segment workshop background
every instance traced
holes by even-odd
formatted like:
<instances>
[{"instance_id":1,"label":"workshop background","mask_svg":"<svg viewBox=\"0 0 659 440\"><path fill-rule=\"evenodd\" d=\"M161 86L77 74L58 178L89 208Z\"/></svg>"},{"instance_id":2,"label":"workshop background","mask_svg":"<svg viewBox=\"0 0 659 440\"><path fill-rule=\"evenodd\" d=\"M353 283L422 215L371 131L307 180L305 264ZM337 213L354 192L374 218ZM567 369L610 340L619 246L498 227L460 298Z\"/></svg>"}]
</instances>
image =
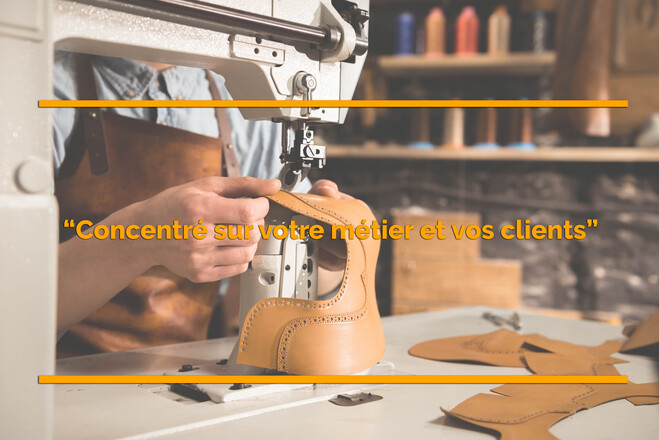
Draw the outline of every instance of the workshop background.
<instances>
[{"instance_id":1,"label":"workshop background","mask_svg":"<svg viewBox=\"0 0 659 440\"><path fill-rule=\"evenodd\" d=\"M378 297L382 315L405 313L476 304L528 309L553 315L618 323L651 315L659 299L659 89L659 13L656 1L634 0L530 0L484 1L371 0L370 52L355 99L628 99L628 109L533 110L503 109L351 109L346 124L322 130L321 135L328 146L328 166L314 176L336 180L342 190L369 203L378 218L398 223L475 222L497 226L528 218L534 224L585 224L588 218L598 218L598 227L583 240L453 240L424 242L383 241L378 270Z\"/></svg>"}]
</instances>

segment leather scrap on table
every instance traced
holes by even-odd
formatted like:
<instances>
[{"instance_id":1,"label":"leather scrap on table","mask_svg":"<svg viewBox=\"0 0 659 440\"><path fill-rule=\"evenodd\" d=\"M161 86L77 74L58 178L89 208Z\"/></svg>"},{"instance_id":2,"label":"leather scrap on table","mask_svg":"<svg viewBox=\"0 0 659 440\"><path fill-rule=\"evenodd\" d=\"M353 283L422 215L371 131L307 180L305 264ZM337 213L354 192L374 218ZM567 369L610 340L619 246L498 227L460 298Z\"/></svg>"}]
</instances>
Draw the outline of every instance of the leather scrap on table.
<instances>
[{"instance_id":1,"label":"leather scrap on table","mask_svg":"<svg viewBox=\"0 0 659 440\"><path fill-rule=\"evenodd\" d=\"M451 410L441 409L445 414L478 426L499 432L501 440L536 439L556 439L549 431L549 428L559 421L581 410L590 408L610 401L622 399L659 399L659 383L631 384L567 384L563 385L549 384L508 384L492 389L495 394L479 394L464 401Z\"/></svg>"},{"instance_id":2,"label":"leather scrap on table","mask_svg":"<svg viewBox=\"0 0 659 440\"><path fill-rule=\"evenodd\" d=\"M502 329L486 334L438 339L424 342L413 346L409 351L411 355L434 360L467 361L499 366L525 367L533 373L541 375L620 375L614 364L627 363L627 361L610 356L620 350L622 343L617 341L607 341L598 346L584 346L549 338L539 334L520 335L508 329ZM627 400L636 405L659 404L659 397L629 397Z\"/></svg>"},{"instance_id":3,"label":"leather scrap on table","mask_svg":"<svg viewBox=\"0 0 659 440\"><path fill-rule=\"evenodd\" d=\"M515 367L524 367L521 357L524 337L508 329L502 329L483 335L475 335L455 337L431 340L417 344L408 350L411 355L433 360L460 361L478 362L491 365Z\"/></svg>"},{"instance_id":4,"label":"leather scrap on table","mask_svg":"<svg viewBox=\"0 0 659 440\"><path fill-rule=\"evenodd\" d=\"M610 364L626 362L609 356L619 350L621 343L614 341L608 341L601 345L593 347L583 346L549 338L538 334L521 335L508 329L501 329L487 334L436 339L416 344L408 350L411 355L427 359L443 361L458 361L477 362L490 365L512 367L526 367L539 374L594 374L592 373L575 373L568 370L591 371L593 364ZM562 367L561 359L568 361L575 365Z\"/></svg>"},{"instance_id":5,"label":"leather scrap on table","mask_svg":"<svg viewBox=\"0 0 659 440\"><path fill-rule=\"evenodd\" d=\"M638 350L647 349L652 349L655 356L659 354L659 310L642 322L634 326L627 326L622 332L630 338L622 345L620 351L625 353Z\"/></svg>"},{"instance_id":6,"label":"leather scrap on table","mask_svg":"<svg viewBox=\"0 0 659 440\"><path fill-rule=\"evenodd\" d=\"M526 337L526 346L536 350L526 350L522 355L527 368L534 373L542 375L596 375L598 366L627 362L627 361L609 356L619 351L622 343L615 341L607 341L598 346L583 346L544 337L540 335L533 334ZM547 352L538 352L539 348Z\"/></svg>"}]
</instances>

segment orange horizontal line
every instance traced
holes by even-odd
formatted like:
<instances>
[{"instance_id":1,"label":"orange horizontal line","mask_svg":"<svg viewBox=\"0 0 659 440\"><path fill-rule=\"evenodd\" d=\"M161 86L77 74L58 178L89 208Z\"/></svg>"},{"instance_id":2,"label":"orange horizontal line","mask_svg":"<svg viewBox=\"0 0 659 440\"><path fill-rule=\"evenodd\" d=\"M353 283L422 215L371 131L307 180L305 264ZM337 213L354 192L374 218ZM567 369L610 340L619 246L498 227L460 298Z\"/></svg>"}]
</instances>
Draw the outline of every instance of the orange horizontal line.
<instances>
[{"instance_id":1,"label":"orange horizontal line","mask_svg":"<svg viewBox=\"0 0 659 440\"><path fill-rule=\"evenodd\" d=\"M256 375L252 376L236 375L208 375L188 376L174 375L170 376L158 375L39 375L38 384L146 384L181 383L229 384L238 383L265 384L499 384L503 383L512 384L623 384L628 382L628 376L562 376L532 375L527 376L517 375L388 375L356 376L352 375L326 376Z\"/></svg>"},{"instance_id":2,"label":"orange horizontal line","mask_svg":"<svg viewBox=\"0 0 659 440\"><path fill-rule=\"evenodd\" d=\"M313 100L309 101L299 100L39 100L37 105L41 108L156 108L160 107L171 108L296 108L304 107L321 108L451 108L455 107L472 108L628 108L628 100Z\"/></svg>"}]
</instances>

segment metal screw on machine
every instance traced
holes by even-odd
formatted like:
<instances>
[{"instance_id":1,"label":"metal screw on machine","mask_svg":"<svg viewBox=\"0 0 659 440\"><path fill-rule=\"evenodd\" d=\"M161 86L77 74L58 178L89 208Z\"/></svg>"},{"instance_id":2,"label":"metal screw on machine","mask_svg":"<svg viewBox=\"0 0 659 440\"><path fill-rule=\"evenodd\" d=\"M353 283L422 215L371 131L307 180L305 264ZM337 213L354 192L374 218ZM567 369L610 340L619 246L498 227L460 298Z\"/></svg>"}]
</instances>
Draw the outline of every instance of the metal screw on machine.
<instances>
[{"instance_id":1,"label":"metal screw on machine","mask_svg":"<svg viewBox=\"0 0 659 440\"><path fill-rule=\"evenodd\" d=\"M297 93L302 95L303 100L312 100L312 92L316 89L317 85L317 81L315 77L311 74L304 72L298 72L294 78L294 83L295 89ZM301 109L301 116L305 117L310 115L311 109L307 107Z\"/></svg>"}]
</instances>

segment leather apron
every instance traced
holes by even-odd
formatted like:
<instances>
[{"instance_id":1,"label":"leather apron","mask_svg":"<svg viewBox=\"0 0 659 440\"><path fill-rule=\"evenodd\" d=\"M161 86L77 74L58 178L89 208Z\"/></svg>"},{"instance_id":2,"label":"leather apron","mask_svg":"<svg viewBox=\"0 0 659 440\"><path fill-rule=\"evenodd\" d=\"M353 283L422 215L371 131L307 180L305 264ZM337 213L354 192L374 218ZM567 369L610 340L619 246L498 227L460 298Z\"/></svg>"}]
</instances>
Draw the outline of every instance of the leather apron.
<instances>
[{"instance_id":1,"label":"leather apron","mask_svg":"<svg viewBox=\"0 0 659 440\"><path fill-rule=\"evenodd\" d=\"M60 219L90 220L95 223L110 214L133 203L147 199L168 188L208 176L240 176L240 171L231 142L228 117L225 109L215 109L222 138L214 138L151 122L122 116L112 112L93 108L80 110L82 115L56 182L55 190L60 208ZM58 343L58 357L131 349L206 339L212 312L218 297L219 283L194 283L173 273L160 265L150 269L83 321L71 327ZM76 63L80 99L99 99L90 56L80 55ZM207 72L213 99L221 99L215 83ZM70 231L61 230L63 240L71 235Z\"/></svg>"}]
</instances>

